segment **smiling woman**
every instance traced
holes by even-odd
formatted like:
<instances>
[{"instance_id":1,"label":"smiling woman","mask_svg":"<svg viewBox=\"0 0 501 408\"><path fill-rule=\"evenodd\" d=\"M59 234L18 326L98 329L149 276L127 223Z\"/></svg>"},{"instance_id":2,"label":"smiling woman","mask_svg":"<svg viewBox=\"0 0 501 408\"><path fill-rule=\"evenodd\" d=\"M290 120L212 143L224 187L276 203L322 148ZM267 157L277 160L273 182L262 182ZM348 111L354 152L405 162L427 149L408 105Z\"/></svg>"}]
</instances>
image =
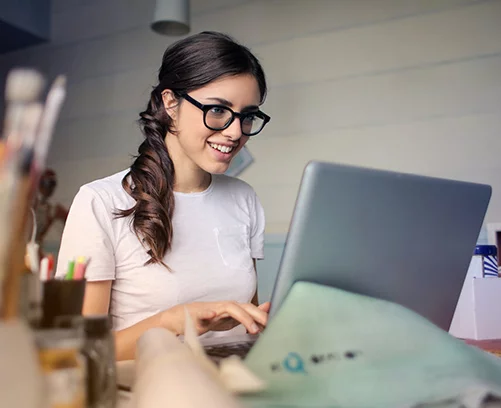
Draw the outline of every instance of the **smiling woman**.
<instances>
[{"instance_id":1,"label":"smiling woman","mask_svg":"<svg viewBox=\"0 0 501 408\"><path fill-rule=\"evenodd\" d=\"M82 186L72 204L64 232L58 260L57 275L63 276L69 259L82 255L92 258L86 273L87 285L84 303L84 315L109 313L113 316L118 360L134 358L136 340L147 329L160 326L179 334L183 334L185 306L195 320L200 334L213 335L215 331L226 331L242 324L248 332L255 333L267 322L268 303L257 305L255 260L263 258L264 226L265 222L263 209L253 189L243 181L224 175L232 160L250 138L260 133L270 118L259 109L266 96L266 81L261 65L249 50L226 35L213 32L203 32L174 43L164 53L157 84L152 90L149 102L139 119L145 138L131 167L119 173Z\"/></svg>"}]
</instances>

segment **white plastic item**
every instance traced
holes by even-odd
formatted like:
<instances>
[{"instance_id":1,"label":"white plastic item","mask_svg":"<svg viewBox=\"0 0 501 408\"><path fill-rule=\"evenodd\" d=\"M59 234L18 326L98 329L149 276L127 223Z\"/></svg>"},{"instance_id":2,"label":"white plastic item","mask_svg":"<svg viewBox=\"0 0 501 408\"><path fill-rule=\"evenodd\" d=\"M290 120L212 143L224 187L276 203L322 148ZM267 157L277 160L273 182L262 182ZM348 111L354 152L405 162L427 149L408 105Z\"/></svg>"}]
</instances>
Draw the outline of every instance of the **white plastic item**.
<instances>
[{"instance_id":1,"label":"white plastic item","mask_svg":"<svg viewBox=\"0 0 501 408\"><path fill-rule=\"evenodd\" d=\"M489 277L483 278L479 276L479 269L478 260L473 256L460 296L451 325L449 332L453 336L464 339L482 340L495 339L501 339L501 319L499 319L498 311L501 310L501 278L497 278Z\"/></svg>"},{"instance_id":2,"label":"white plastic item","mask_svg":"<svg viewBox=\"0 0 501 408\"><path fill-rule=\"evenodd\" d=\"M10 321L0 321L0 407L9 407L40 408L44 407L44 394L43 381L40 369L37 352L33 335L31 331L22 321L16 320Z\"/></svg>"},{"instance_id":3,"label":"white plastic item","mask_svg":"<svg viewBox=\"0 0 501 408\"><path fill-rule=\"evenodd\" d=\"M162 328L154 328L145 332L137 342L135 382L133 386L132 406L139 408L151 408L178 407L189 408L193 407L216 408L242 408L238 400L233 397L212 374L201 366L193 352L185 345L171 332Z\"/></svg>"}]
</instances>

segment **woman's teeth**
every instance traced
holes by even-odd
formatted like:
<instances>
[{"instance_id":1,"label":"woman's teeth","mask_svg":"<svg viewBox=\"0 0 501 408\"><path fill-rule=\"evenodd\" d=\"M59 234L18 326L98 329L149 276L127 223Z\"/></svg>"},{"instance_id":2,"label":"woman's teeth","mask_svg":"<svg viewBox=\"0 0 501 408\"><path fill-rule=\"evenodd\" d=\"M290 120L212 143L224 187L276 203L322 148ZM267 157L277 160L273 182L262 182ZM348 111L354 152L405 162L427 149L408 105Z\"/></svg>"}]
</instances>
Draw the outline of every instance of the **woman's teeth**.
<instances>
[{"instance_id":1,"label":"woman's teeth","mask_svg":"<svg viewBox=\"0 0 501 408\"><path fill-rule=\"evenodd\" d=\"M209 143L210 146L215 149L220 151L221 152L225 153L229 153L235 148L233 147L225 146L213 143Z\"/></svg>"}]
</instances>

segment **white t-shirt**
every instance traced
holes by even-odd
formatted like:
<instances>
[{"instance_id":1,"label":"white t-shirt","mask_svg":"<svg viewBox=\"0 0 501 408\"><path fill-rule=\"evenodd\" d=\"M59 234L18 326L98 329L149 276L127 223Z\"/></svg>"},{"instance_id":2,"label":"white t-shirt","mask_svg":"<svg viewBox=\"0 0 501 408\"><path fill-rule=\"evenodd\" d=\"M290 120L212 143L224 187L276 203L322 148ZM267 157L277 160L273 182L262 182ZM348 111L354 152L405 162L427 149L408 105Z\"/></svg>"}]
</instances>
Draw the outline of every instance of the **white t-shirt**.
<instances>
[{"instance_id":1,"label":"white t-shirt","mask_svg":"<svg viewBox=\"0 0 501 408\"><path fill-rule=\"evenodd\" d=\"M113 280L112 286L110 308L115 330L121 330L157 313L179 304L201 301L233 300L239 302L250 302L256 290L256 276L252 259L262 259L264 254L264 211L252 187L241 180L223 175L213 175L210 186L203 192L186 194L175 192L175 208L173 218L173 234L172 249L164 256L164 262L171 268L171 272L161 265L153 264L144 266L150 257L131 228L131 218L117 218L113 213L119 209L130 209L136 201L122 188L121 182L128 169L109 177L92 182L81 187L71 206L63 234L58 260L56 275L63 276L69 260L81 256L91 257L86 274L87 281Z\"/></svg>"}]
</instances>

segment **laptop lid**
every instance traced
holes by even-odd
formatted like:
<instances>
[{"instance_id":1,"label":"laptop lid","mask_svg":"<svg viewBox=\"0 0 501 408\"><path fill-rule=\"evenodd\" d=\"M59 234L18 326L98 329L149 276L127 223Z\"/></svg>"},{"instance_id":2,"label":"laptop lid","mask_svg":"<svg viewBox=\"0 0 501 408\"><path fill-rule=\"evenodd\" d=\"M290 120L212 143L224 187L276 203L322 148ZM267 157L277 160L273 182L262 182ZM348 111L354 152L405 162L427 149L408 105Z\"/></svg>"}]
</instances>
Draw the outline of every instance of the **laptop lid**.
<instances>
[{"instance_id":1,"label":"laptop lid","mask_svg":"<svg viewBox=\"0 0 501 408\"><path fill-rule=\"evenodd\" d=\"M417 312L445 330L449 328L491 195L491 187L487 185L321 162L309 162L304 172L272 296L270 316L275 314L295 281L306 281L329 285L345 290L398 303Z\"/></svg>"}]
</instances>

